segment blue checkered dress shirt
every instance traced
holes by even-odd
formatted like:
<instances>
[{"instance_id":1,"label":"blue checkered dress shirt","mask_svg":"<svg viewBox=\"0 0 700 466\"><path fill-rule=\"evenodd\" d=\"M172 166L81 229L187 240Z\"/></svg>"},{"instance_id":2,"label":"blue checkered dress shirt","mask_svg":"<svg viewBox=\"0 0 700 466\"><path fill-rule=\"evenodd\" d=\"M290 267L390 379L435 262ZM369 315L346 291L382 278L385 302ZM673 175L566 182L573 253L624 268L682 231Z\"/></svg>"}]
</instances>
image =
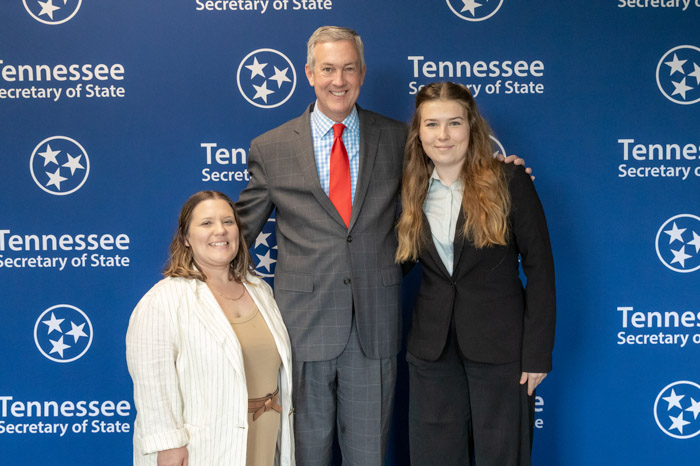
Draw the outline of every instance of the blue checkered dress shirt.
<instances>
[{"instance_id":1,"label":"blue checkered dress shirt","mask_svg":"<svg viewBox=\"0 0 700 466\"><path fill-rule=\"evenodd\" d=\"M317 102L310 116L312 134L316 164L321 185L326 194L329 194L330 171L330 155L334 139L333 125L336 123L319 111ZM355 192L359 169L359 120L357 109L353 108L351 114L342 122L346 127L342 135L343 140L349 159L351 178L351 195L354 203Z\"/></svg>"}]
</instances>

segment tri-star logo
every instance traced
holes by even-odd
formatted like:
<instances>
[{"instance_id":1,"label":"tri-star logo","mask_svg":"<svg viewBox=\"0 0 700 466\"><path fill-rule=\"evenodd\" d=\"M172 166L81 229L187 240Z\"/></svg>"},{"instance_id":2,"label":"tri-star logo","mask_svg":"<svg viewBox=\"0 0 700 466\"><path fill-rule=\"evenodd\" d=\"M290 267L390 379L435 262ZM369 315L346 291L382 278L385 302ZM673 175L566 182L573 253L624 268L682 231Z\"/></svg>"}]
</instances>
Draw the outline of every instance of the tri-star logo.
<instances>
[{"instance_id":1,"label":"tri-star logo","mask_svg":"<svg viewBox=\"0 0 700 466\"><path fill-rule=\"evenodd\" d=\"M502 5L503 0L446 0L447 5L454 14L460 18L467 21L476 22L485 20L496 14Z\"/></svg>"},{"instance_id":2,"label":"tri-star logo","mask_svg":"<svg viewBox=\"0 0 700 466\"><path fill-rule=\"evenodd\" d=\"M73 193L82 187L89 175L90 163L87 153L81 144L71 138L63 136L54 136L41 141L34 149L30 159L30 169L32 177L37 185L46 192L53 195L65 195Z\"/></svg>"},{"instance_id":3,"label":"tri-star logo","mask_svg":"<svg viewBox=\"0 0 700 466\"><path fill-rule=\"evenodd\" d=\"M58 25L66 22L73 18L80 8L82 0L23 0L24 7L33 18L42 23L49 25Z\"/></svg>"},{"instance_id":4,"label":"tri-star logo","mask_svg":"<svg viewBox=\"0 0 700 466\"><path fill-rule=\"evenodd\" d=\"M664 54L657 64L656 77L658 88L665 97L672 102L683 105L688 105L700 102L700 48L690 45L681 45L670 50Z\"/></svg>"},{"instance_id":5,"label":"tri-star logo","mask_svg":"<svg viewBox=\"0 0 700 466\"><path fill-rule=\"evenodd\" d=\"M74 306L66 304L59 304L46 309L37 319L34 329L34 339L37 347L43 356L52 361L60 363L68 363L79 359L87 352L91 345L93 337L93 329L89 318L83 311Z\"/></svg>"},{"instance_id":6,"label":"tri-star logo","mask_svg":"<svg viewBox=\"0 0 700 466\"><path fill-rule=\"evenodd\" d=\"M277 50L265 48L256 50L250 53L240 62L237 73L237 85L242 96L251 104L258 107L268 109L277 107L285 103L292 95L295 89L297 80L295 69L288 57Z\"/></svg>"}]
</instances>

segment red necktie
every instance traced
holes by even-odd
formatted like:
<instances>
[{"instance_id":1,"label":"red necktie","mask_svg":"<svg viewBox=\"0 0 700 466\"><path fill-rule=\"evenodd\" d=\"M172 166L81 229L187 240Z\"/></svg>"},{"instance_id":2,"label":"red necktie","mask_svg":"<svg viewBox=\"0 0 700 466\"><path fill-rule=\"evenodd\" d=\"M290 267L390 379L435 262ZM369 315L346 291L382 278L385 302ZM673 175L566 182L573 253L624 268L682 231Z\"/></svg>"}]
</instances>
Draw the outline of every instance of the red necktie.
<instances>
[{"instance_id":1,"label":"red necktie","mask_svg":"<svg viewBox=\"0 0 700 466\"><path fill-rule=\"evenodd\" d=\"M348 227L352 210L351 187L351 179L349 161L348 155L342 139L342 134L345 128L343 124L338 124L333 125L334 135L334 142L331 150L330 167L329 197L332 202Z\"/></svg>"}]
</instances>

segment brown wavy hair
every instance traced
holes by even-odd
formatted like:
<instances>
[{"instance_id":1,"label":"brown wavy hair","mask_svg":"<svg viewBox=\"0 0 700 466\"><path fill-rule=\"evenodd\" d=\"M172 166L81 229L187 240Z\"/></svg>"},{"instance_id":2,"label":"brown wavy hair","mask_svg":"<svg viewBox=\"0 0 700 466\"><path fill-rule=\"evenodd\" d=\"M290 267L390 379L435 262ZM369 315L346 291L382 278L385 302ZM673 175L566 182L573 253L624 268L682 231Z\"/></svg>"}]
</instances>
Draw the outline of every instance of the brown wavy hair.
<instances>
[{"instance_id":1,"label":"brown wavy hair","mask_svg":"<svg viewBox=\"0 0 700 466\"><path fill-rule=\"evenodd\" d=\"M426 102L438 100L459 102L465 110L470 132L467 156L461 170L460 179L463 185L462 211L465 217L464 227L459 233L479 248L506 244L509 235L508 220L511 203L505 172L501 163L494 158L490 136L491 132L488 124L480 114L468 87L450 82L428 84L418 92L415 102L415 111L410 127L405 148L404 165L401 194L402 210L396 229L399 243L396 255L397 262L416 260L428 240L423 233L423 205L427 196L429 181L433 171L433 164L424 151L419 136L421 121L421 105Z\"/></svg>"},{"instance_id":2,"label":"brown wavy hair","mask_svg":"<svg viewBox=\"0 0 700 466\"><path fill-rule=\"evenodd\" d=\"M177 277L197 279L203 281L208 279L194 259L191 248L186 246L186 239L188 235L193 212L197 205L205 200L218 199L226 201L232 209L239 233L237 254L229 264L229 278L242 282L248 283L247 275L252 272L252 260L242 232L241 223L233 202L223 193L216 191L201 191L192 195L185 203L181 209L177 229L170 245L170 257L163 270L163 275L167 277Z\"/></svg>"}]
</instances>

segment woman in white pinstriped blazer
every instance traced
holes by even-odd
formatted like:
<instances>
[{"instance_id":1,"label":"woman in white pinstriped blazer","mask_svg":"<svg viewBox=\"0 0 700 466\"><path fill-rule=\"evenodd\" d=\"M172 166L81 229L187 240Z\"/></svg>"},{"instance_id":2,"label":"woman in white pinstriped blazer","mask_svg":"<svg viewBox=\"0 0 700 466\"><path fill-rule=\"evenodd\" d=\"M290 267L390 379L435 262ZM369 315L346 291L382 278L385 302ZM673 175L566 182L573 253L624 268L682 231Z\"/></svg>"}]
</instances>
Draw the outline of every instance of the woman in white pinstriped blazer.
<instances>
[{"instance_id":1,"label":"woman in white pinstriped blazer","mask_svg":"<svg viewBox=\"0 0 700 466\"><path fill-rule=\"evenodd\" d=\"M126 338L128 368L134 382L134 398L137 411L134 434L134 464L138 466L181 466L294 464L293 419L291 401L291 354L289 338L269 286L250 272L251 261L232 201L220 192L204 191L191 196L182 208L177 232L170 247L170 260L164 272L165 278L155 285L139 302L132 314ZM246 337L236 324L251 325L257 329L254 337ZM262 366L264 375L256 374Z\"/></svg>"}]
</instances>

